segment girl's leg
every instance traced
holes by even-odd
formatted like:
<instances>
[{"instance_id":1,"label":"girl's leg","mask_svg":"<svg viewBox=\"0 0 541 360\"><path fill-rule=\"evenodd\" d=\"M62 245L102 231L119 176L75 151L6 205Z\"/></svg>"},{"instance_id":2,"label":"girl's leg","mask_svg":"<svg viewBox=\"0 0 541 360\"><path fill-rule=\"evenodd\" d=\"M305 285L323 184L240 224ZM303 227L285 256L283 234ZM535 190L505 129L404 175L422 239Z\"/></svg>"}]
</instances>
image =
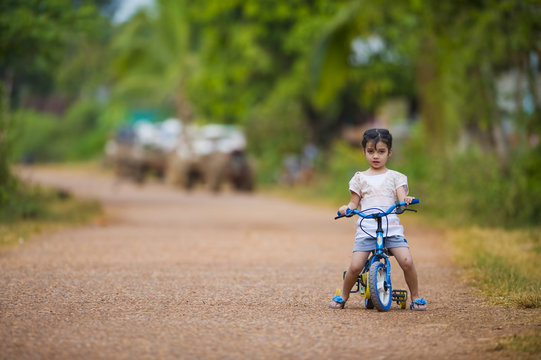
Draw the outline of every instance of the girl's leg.
<instances>
[{"instance_id":1,"label":"girl's leg","mask_svg":"<svg viewBox=\"0 0 541 360\"><path fill-rule=\"evenodd\" d=\"M362 271L368 258L370 252L366 251L356 251L352 253L351 263L349 268L345 275L341 295L345 303L348 300L351 290L357 279L359 275ZM332 301L329 307L338 308L341 305L333 301Z\"/></svg>"},{"instance_id":2,"label":"girl's leg","mask_svg":"<svg viewBox=\"0 0 541 360\"><path fill-rule=\"evenodd\" d=\"M350 292L357 280L359 275L362 271L364 267L369 256L370 252L366 251L356 251L352 253L351 263L349 268L345 275L342 290L342 297L346 302L349 297Z\"/></svg>"},{"instance_id":3,"label":"girl's leg","mask_svg":"<svg viewBox=\"0 0 541 360\"><path fill-rule=\"evenodd\" d=\"M412 259L412 257L408 247L396 247L390 249L402 269L404 273L405 280L407 284L411 294L411 298L414 300L419 297L418 286L418 279L416 269Z\"/></svg>"}]
</instances>

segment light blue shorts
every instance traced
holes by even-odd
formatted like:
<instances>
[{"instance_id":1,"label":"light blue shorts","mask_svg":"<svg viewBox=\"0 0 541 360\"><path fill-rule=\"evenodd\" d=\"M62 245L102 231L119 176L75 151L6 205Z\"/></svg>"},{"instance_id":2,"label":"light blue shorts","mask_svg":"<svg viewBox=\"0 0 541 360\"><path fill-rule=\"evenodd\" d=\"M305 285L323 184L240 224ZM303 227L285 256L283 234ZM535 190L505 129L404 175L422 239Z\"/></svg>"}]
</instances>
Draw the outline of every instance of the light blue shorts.
<instances>
[{"instance_id":1,"label":"light blue shorts","mask_svg":"<svg viewBox=\"0 0 541 360\"><path fill-rule=\"evenodd\" d=\"M362 237L356 238L355 243L353 248L353 252L364 251L371 251L376 249L376 239L371 237L365 236L367 237ZM405 237L400 235L395 235L384 239L384 247L388 249L398 247L409 247L409 246Z\"/></svg>"}]
</instances>

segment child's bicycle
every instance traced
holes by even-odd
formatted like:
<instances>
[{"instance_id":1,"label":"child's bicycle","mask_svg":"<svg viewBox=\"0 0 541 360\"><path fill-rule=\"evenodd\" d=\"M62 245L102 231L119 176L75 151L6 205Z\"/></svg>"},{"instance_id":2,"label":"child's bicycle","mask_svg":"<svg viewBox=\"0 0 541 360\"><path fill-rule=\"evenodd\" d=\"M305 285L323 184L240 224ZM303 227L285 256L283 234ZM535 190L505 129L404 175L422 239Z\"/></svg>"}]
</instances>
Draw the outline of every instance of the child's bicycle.
<instances>
[{"instance_id":1,"label":"child's bicycle","mask_svg":"<svg viewBox=\"0 0 541 360\"><path fill-rule=\"evenodd\" d=\"M407 210L417 212L414 210L405 208L406 202L402 201L394 204L385 211L378 209L368 209L364 211L377 210L377 212L366 214L356 209L352 210L348 209L346 215L339 214L334 218L350 217L355 214L365 219L375 219L377 223L376 238L376 248L368 258L363 270L356 281L357 288L350 293L360 292L361 297L365 298L365 308L370 309L376 308L379 311L388 311L394 300L402 309L406 309L407 294L407 290L393 290L391 283L391 267L389 259L390 253L385 246L385 238L382 223L382 218L386 217L390 214L401 214ZM419 203L419 199L415 198L409 205ZM345 276L346 272L342 275Z\"/></svg>"}]
</instances>

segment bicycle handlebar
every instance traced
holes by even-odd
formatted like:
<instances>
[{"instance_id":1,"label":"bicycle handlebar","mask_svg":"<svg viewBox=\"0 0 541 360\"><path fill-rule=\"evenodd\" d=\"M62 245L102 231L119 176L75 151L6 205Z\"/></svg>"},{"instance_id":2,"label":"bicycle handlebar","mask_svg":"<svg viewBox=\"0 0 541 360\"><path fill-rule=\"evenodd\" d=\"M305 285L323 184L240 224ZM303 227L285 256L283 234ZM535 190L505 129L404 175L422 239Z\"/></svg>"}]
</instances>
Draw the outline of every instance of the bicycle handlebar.
<instances>
[{"instance_id":1,"label":"bicycle handlebar","mask_svg":"<svg viewBox=\"0 0 541 360\"><path fill-rule=\"evenodd\" d=\"M337 219L344 217L350 217L355 214L364 218L372 218L383 217L389 215L395 208L404 206L408 206L405 201L396 202L396 203L392 205L385 211L380 210L379 213L370 214L366 214L356 209L352 210L348 208L346 211L346 214L340 214L340 212L337 212L338 216L334 217ZM418 198L414 198L409 205L416 204L420 202Z\"/></svg>"}]
</instances>

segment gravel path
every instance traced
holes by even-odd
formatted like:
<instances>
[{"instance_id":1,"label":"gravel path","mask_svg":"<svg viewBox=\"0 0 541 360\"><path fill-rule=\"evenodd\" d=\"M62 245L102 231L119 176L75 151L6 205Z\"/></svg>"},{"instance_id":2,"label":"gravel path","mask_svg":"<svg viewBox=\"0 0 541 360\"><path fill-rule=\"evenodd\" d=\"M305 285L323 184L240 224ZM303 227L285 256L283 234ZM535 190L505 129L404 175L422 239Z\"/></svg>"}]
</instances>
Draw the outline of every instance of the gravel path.
<instances>
[{"instance_id":1,"label":"gravel path","mask_svg":"<svg viewBox=\"0 0 541 360\"><path fill-rule=\"evenodd\" d=\"M421 293L428 301L429 310L423 313L400 309L395 303L387 314L364 309L358 295L353 294L345 310L337 311L326 308L335 289L341 285L341 273L348 266L354 230L354 220L333 221L334 209L302 205L257 195L221 194L215 197L203 192L186 193L157 184L140 187L127 183L118 183L108 175L80 171L39 168L23 170L26 178L67 189L83 197L97 197L104 203L108 221L40 236L14 249L0 253L0 359L356 359L363 357L374 359L472 359L521 358L518 354L497 350L498 337L540 330L541 318L539 310L511 310L486 305L460 281L459 272L449 263L449 250L441 233L414 225L414 214L405 214L406 232L419 273ZM393 258L394 288L406 288L401 274Z\"/></svg>"}]
</instances>

